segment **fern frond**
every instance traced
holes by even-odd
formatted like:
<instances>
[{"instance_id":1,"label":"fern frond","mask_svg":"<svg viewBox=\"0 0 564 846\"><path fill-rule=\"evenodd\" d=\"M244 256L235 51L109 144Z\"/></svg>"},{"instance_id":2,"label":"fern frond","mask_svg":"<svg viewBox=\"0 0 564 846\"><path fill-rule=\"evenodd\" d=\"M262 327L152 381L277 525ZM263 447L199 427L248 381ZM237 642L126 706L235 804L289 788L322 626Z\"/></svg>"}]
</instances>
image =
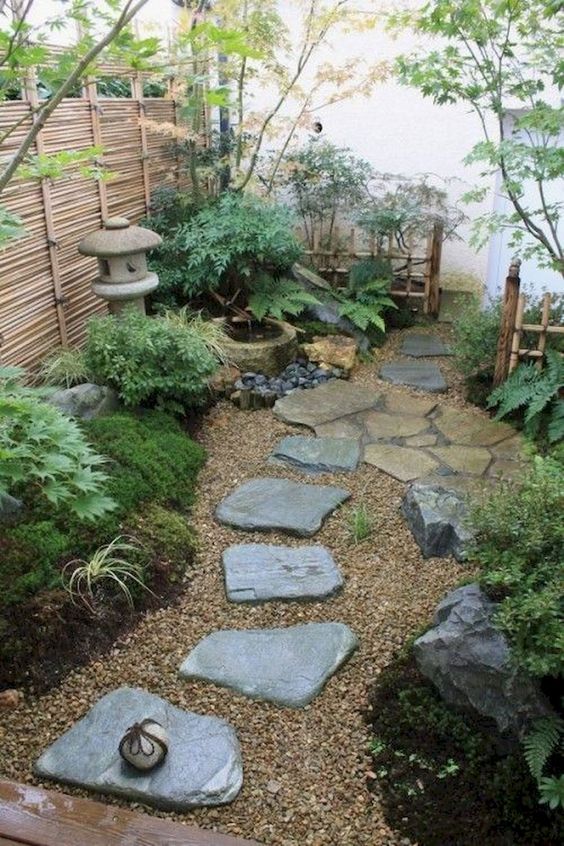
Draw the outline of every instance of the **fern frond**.
<instances>
[{"instance_id":1,"label":"fern frond","mask_svg":"<svg viewBox=\"0 0 564 846\"><path fill-rule=\"evenodd\" d=\"M339 306L339 312L341 316L346 317L356 326L364 332L369 326L373 326L383 332L385 331L385 323L379 312L378 308L355 301L343 301Z\"/></svg>"},{"instance_id":2,"label":"fern frond","mask_svg":"<svg viewBox=\"0 0 564 846\"><path fill-rule=\"evenodd\" d=\"M557 717L546 717L535 720L531 731L523 738L524 755L531 774L536 781L540 783L544 768L549 758L557 748L561 737L564 733L564 721Z\"/></svg>"},{"instance_id":3,"label":"fern frond","mask_svg":"<svg viewBox=\"0 0 564 846\"><path fill-rule=\"evenodd\" d=\"M556 399L552 404L550 418L547 429L548 438L551 443L555 443L563 439L564 439L564 400Z\"/></svg>"},{"instance_id":4,"label":"fern frond","mask_svg":"<svg viewBox=\"0 0 564 846\"><path fill-rule=\"evenodd\" d=\"M264 275L253 285L253 292L249 299L249 308L256 319L261 322L267 315L282 320L287 315L297 315L302 312L307 305L315 305L320 302L296 282L288 279L277 279Z\"/></svg>"}]
</instances>

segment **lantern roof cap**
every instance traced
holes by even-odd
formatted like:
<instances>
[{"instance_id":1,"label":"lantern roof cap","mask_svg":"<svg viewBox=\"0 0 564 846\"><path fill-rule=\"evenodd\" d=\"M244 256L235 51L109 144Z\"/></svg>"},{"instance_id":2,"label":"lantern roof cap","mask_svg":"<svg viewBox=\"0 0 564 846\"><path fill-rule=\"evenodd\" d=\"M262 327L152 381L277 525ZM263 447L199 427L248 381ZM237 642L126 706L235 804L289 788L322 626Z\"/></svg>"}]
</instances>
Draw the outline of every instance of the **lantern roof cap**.
<instances>
[{"instance_id":1,"label":"lantern roof cap","mask_svg":"<svg viewBox=\"0 0 564 846\"><path fill-rule=\"evenodd\" d=\"M81 240L78 246L79 252L83 255L105 258L144 253L160 245L163 241L158 234L149 229L130 224L128 219L124 217L114 217L103 220L103 228L87 235Z\"/></svg>"}]
</instances>

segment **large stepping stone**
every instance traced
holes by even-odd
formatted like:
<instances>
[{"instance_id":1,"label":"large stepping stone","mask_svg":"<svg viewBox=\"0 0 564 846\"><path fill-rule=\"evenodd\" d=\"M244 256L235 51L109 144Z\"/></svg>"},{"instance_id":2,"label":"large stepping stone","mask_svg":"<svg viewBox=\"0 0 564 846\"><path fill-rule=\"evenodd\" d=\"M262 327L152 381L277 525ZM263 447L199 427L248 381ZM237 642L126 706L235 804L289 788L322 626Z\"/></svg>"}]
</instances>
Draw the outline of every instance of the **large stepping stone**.
<instances>
[{"instance_id":1,"label":"large stepping stone","mask_svg":"<svg viewBox=\"0 0 564 846\"><path fill-rule=\"evenodd\" d=\"M405 336L400 352L404 355L412 357L443 356L448 356L452 355L450 348L446 346L439 336L428 334L413 333Z\"/></svg>"},{"instance_id":2,"label":"large stepping stone","mask_svg":"<svg viewBox=\"0 0 564 846\"><path fill-rule=\"evenodd\" d=\"M417 449L385 444L370 444L364 450L364 461L374 466L402 482L408 482L430 473L438 468L438 463L429 455Z\"/></svg>"},{"instance_id":3,"label":"large stepping stone","mask_svg":"<svg viewBox=\"0 0 564 846\"><path fill-rule=\"evenodd\" d=\"M328 680L353 652L358 644L355 634L343 623L309 623L308 624L276 629L228 630L217 631L200 641L181 666L180 675L185 678L208 681L232 689L252 698L268 701L283 706L295 708L304 707L318 695Z\"/></svg>"},{"instance_id":4,"label":"large stepping stone","mask_svg":"<svg viewBox=\"0 0 564 846\"><path fill-rule=\"evenodd\" d=\"M384 394L385 405L386 411L397 414L425 417L437 407L437 400L413 395L403 392L388 392Z\"/></svg>"},{"instance_id":5,"label":"large stepping stone","mask_svg":"<svg viewBox=\"0 0 564 846\"><path fill-rule=\"evenodd\" d=\"M360 449L358 441L352 439L336 438L317 438L298 435L285 437L278 444L272 452L272 458L279 462L285 463L310 473L337 472L349 472L355 470L360 459Z\"/></svg>"},{"instance_id":6,"label":"large stepping stone","mask_svg":"<svg viewBox=\"0 0 564 846\"><path fill-rule=\"evenodd\" d=\"M374 393L362 386L339 380L332 380L309 391L297 390L282 398L278 399L274 406L274 415L280 420L287 423L304 425L313 428L320 424L335 420L340 417L357 413L373 407L378 403L379 395Z\"/></svg>"},{"instance_id":7,"label":"large stepping stone","mask_svg":"<svg viewBox=\"0 0 564 846\"><path fill-rule=\"evenodd\" d=\"M38 776L117 796L165 810L184 812L194 807L219 805L233 801L239 792L243 781L241 753L235 730L224 720L181 710L159 697L142 690L123 687L103 696L85 716L46 750L35 764L34 771ZM121 759L118 750L119 742L129 726L146 718L152 718L165 727L169 737L169 750L164 762L153 770L143 774Z\"/></svg>"},{"instance_id":8,"label":"large stepping stone","mask_svg":"<svg viewBox=\"0 0 564 846\"><path fill-rule=\"evenodd\" d=\"M367 433L370 438L375 440L399 437L406 437L421 433L430 427L430 421L423 417L394 415L376 411L371 411L366 414L365 421L365 425Z\"/></svg>"},{"instance_id":9,"label":"large stepping stone","mask_svg":"<svg viewBox=\"0 0 564 846\"><path fill-rule=\"evenodd\" d=\"M431 447L430 450L441 462L457 473L467 474L480 476L486 471L492 459L491 455L488 450L482 447L476 447L455 445L443 447Z\"/></svg>"},{"instance_id":10,"label":"large stepping stone","mask_svg":"<svg viewBox=\"0 0 564 846\"><path fill-rule=\"evenodd\" d=\"M312 536L320 529L324 519L351 495L340 487L305 484L277 478L257 478L244 483L222 501L216 509L217 519L221 522L247 531L264 530L279 530L302 536Z\"/></svg>"},{"instance_id":11,"label":"large stepping stone","mask_svg":"<svg viewBox=\"0 0 564 846\"><path fill-rule=\"evenodd\" d=\"M394 362L383 365L380 371L380 378L395 385L403 385L434 393L446 392L448 386L437 365L429 362Z\"/></svg>"},{"instance_id":12,"label":"large stepping stone","mask_svg":"<svg viewBox=\"0 0 564 846\"><path fill-rule=\"evenodd\" d=\"M508 424L488 419L485 415L480 415L452 408L442 407L433 422L439 431L452 442L469 446L490 446L497 444L505 439L511 438L514 444L515 429ZM502 457L510 457L508 454Z\"/></svg>"},{"instance_id":13,"label":"large stepping stone","mask_svg":"<svg viewBox=\"0 0 564 846\"><path fill-rule=\"evenodd\" d=\"M343 579L330 552L322 546L295 547L260 544L243 544L230 547L223 553L223 563L227 596L230 601L252 603L273 600L310 600L323 599L334 594L342 587Z\"/></svg>"},{"instance_id":14,"label":"large stepping stone","mask_svg":"<svg viewBox=\"0 0 564 846\"><path fill-rule=\"evenodd\" d=\"M314 430L317 437L342 438L360 441L364 432L364 427L362 421L355 417L343 417L332 421L317 425Z\"/></svg>"}]
</instances>

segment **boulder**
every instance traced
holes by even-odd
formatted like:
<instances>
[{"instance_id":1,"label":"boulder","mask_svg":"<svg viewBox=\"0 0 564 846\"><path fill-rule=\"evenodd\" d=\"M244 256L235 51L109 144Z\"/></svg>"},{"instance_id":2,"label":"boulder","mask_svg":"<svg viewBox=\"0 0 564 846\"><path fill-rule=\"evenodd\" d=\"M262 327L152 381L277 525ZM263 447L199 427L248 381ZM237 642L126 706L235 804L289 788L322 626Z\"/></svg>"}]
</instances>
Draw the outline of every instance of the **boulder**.
<instances>
[{"instance_id":1,"label":"boulder","mask_svg":"<svg viewBox=\"0 0 564 846\"><path fill-rule=\"evenodd\" d=\"M240 389L240 385L235 385L241 378L241 370L233 365L226 364L220 367L212 377L209 382L209 386L212 392L218 395L225 395L230 397L236 389Z\"/></svg>"},{"instance_id":2,"label":"boulder","mask_svg":"<svg viewBox=\"0 0 564 846\"><path fill-rule=\"evenodd\" d=\"M348 372L352 370L356 363L357 345L356 341L352 338L342 335L334 335L325 337L315 336L312 343L303 345L303 351L311 361L321 364L327 367L336 367Z\"/></svg>"},{"instance_id":3,"label":"boulder","mask_svg":"<svg viewBox=\"0 0 564 846\"><path fill-rule=\"evenodd\" d=\"M84 383L71 388L58 390L49 397L49 402L66 415L82 419L92 419L116 410L119 406L118 395L114 390L106 386L102 386L91 383Z\"/></svg>"},{"instance_id":4,"label":"boulder","mask_svg":"<svg viewBox=\"0 0 564 846\"><path fill-rule=\"evenodd\" d=\"M452 705L494 721L500 732L514 734L522 732L533 719L550 714L551 710L533 679L513 662L507 638L494 626L496 604L489 600L477 584L469 584L452 591L437 607L432 628L414 642L414 656L419 669L435 686L445 701Z\"/></svg>"},{"instance_id":5,"label":"boulder","mask_svg":"<svg viewBox=\"0 0 564 846\"><path fill-rule=\"evenodd\" d=\"M466 498L462 492L448 489L447 485L415 483L408 488L402 503L402 512L413 535L425 558L453 555L459 562L465 559L465 549L472 538L472 534L465 524L468 514Z\"/></svg>"},{"instance_id":6,"label":"boulder","mask_svg":"<svg viewBox=\"0 0 564 846\"><path fill-rule=\"evenodd\" d=\"M4 524L11 523L16 521L23 507L22 501L6 493L0 493L0 524Z\"/></svg>"}]
</instances>

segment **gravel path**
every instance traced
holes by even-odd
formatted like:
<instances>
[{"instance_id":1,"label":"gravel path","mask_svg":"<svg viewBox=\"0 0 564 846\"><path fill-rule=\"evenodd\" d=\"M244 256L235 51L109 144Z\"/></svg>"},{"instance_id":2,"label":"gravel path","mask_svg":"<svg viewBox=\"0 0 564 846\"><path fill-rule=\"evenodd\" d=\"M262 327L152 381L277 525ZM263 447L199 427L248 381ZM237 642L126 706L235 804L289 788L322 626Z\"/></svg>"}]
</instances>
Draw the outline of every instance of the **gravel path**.
<instances>
[{"instance_id":1,"label":"gravel path","mask_svg":"<svg viewBox=\"0 0 564 846\"><path fill-rule=\"evenodd\" d=\"M3 777L32 782L31 762L104 693L124 684L145 688L188 710L224 717L235 726L241 742L245 774L244 787L234 804L214 810L200 809L185 816L162 814L194 824L280 846L398 846L409 842L388 829L376 797L365 789L366 774L370 769L369 732L364 720L368 690L407 639L426 624L437 601L468 571L450 559L423 560L398 511L405 486L366 464L353 474L316 476L316 482L341 484L351 492L353 498L329 518L314 540L331 550L346 579L343 594L324 603L273 603L255 607L232 605L225 598L221 568L221 552L232 543L268 542L301 545L304 539L239 532L216 523L212 514L217 503L238 484L254 476L269 475L304 481L301 473L265 464L270 451L282 436L299 431L275 420L269 410L244 413L223 402L208 413L200 437L210 456L201 476L199 499L193 515L202 546L179 605L149 614L106 658L71 674L60 687L40 698L27 698L17 709L0 713L0 772ZM340 621L349 625L360 637L360 648L346 666L329 681L325 691L304 710L285 710L201 683L180 681L176 672L181 661L200 638L214 629L284 626L311 621ZM375 519L374 535L358 545L351 545L347 523L352 510L364 502ZM353 379L368 386L381 387L374 364L360 366ZM401 333L396 333L384 350L376 352L379 362L395 357ZM457 380L445 400L459 406L464 405ZM444 358L439 362L448 380L453 365Z\"/></svg>"}]
</instances>

